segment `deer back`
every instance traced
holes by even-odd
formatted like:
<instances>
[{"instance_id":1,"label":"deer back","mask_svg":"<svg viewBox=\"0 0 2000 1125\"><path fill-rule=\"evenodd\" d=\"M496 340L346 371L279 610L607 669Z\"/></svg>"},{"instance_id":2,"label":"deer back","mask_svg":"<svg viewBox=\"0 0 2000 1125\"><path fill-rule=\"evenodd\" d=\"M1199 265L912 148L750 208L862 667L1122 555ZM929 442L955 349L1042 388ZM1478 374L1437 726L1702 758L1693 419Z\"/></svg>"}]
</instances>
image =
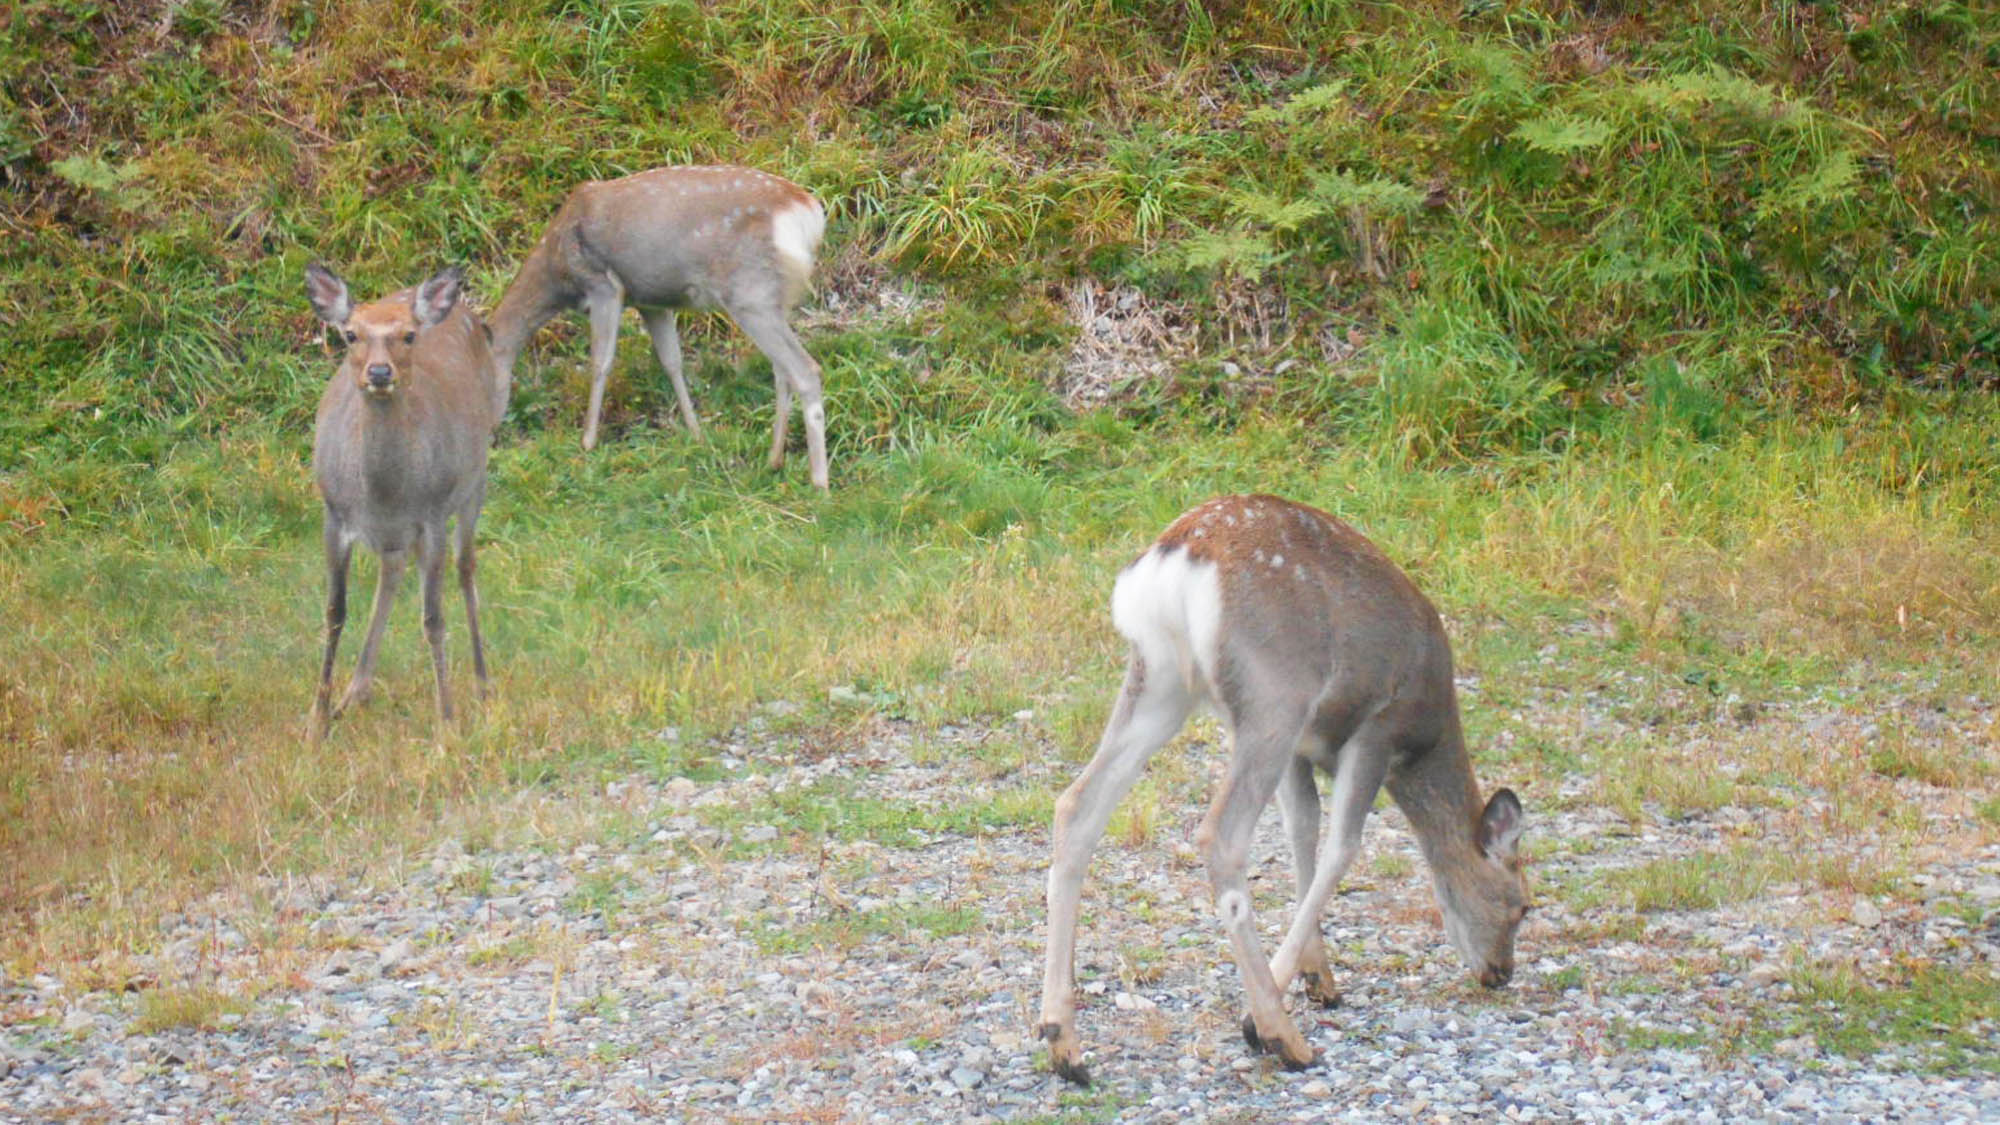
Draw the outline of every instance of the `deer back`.
<instances>
[{"instance_id":1,"label":"deer back","mask_svg":"<svg viewBox=\"0 0 2000 1125\"><path fill-rule=\"evenodd\" d=\"M1123 576L1113 606L1146 601L1188 614L1189 657L1199 665L1198 684L1226 710L1249 705L1247 696L1275 694L1319 701L1326 712L1371 699L1407 709L1433 735L1436 727L1425 718L1453 708L1450 645L1434 607L1398 567L1366 538L1335 517L1309 507L1267 495L1222 496L1189 510L1167 529L1126 575L1140 583L1145 565L1164 577L1179 563L1192 587L1178 594L1129 589Z\"/></svg>"},{"instance_id":2,"label":"deer back","mask_svg":"<svg viewBox=\"0 0 2000 1125\"><path fill-rule=\"evenodd\" d=\"M630 304L704 306L751 304L791 306L803 295L824 226L824 209L808 192L783 178L753 169L725 166L665 167L618 179L584 184L575 189L561 216L574 232L576 251L591 266L618 276Z\"/></svg>"}]
</instances>

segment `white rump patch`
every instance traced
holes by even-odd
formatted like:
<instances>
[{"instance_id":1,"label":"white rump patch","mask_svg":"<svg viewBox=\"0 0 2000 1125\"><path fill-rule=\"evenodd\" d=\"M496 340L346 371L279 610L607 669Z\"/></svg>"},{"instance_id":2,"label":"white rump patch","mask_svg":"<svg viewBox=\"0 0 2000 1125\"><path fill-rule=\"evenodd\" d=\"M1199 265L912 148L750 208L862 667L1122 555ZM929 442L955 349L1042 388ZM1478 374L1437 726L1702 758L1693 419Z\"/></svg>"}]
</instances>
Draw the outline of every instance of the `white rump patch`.
<instances>
[{"instance_id":1,"label":"white rump patch","mask_svg":"<svg viewBox=\"0 0 2000 1125\"><path fill-rule=\"evenodd\" d=\"M773 243L778 252L802 272L810 272L815 254L824 232L826 214L818 201L810 198L803 202L788 206L773 213L771 220Z\"/></svg>"},{"instance_id":2,"label":"white rump patch","mask_svg":"<svg viewBox=\"0 0 2000 1125\"><path fill-rule=\"evenodd\" d=\"M1176 674L1197 699L1211 700L1218 658L1221 623L1221 595L1217 567L1212 563L1194 561L1185 550L1163 551L1155 546L1122 573L1113 589L1112 612L1115 627L1137 650L1151 674Z\"/></svg>"}]
</instances>

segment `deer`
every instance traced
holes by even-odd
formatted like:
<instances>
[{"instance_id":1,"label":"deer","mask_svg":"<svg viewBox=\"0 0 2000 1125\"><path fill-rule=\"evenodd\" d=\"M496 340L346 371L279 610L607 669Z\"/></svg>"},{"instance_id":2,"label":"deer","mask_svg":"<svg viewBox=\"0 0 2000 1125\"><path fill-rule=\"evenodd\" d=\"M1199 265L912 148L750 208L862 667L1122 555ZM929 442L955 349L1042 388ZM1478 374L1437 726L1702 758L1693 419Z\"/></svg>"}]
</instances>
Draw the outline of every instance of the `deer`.
<instances>
[{"instance_id":1,"label":"deer","mask_svg":"<svg viewBox=\"0 0 2000 1125\"><path fill-rule=\"evenodd\" d=\"M489 444L507 396L489 347L488 330L461 298L465 273L454 265L416 286L356 307L345 280L318 263L304 271L308 302L321 320L339 331L347 350L322 394L317 411L312 463L324 510L323 543L328 581L323 655L310 726L314 743L323 738L332 719L367 698L391 605L412 551L421 567L424 630L432 655L438 717L450 721L442 592L448 522L456 517L457 576L465 607L479 695L484 698L488 681L475 582L475 529L486 493ZM339 706L329 708L337 648L345 623L349 563L357 540L380 559L372 618L355 671Z\"/></svg>"},{"instance_id":2,"label":"deer","mask_svg":"<svg viewBox=\"0 0 2000 1125\"><path fill-rule=\"evenodd\" d=\"M567 309L583 309L589 318L592 380L582 442L586 452L596 446L605 385L613 364L621 315L627 304L637 308L673 387L682 420L693 437L700 438L701 428L685 381L676 310L720 308L772 362L777 409L769 465L773 472L783 467L792 395L803 403L812 485L823 491L829 487L820 370L788 324L788 313L805 294L825 224L825 208L805 190L774 174L735 166L669 166L610 180L584 182L572 190L523 264L491 317L496 361L507 380L525 343L545 323Z\"/></svg>"},{"instance_id":3,"label":"deer","mask_svg":"<svg viewBox=\"0 0 2000 1125\"><path fill-rule=\"evenodd\" d=\"M1269 495L1233 495L1208 500L1181 515L1116 580L1111 601L1113 622L1130 646L1124 678L1094 757L1056 802L1047 886L1047 946L1038 1028L1056 1075L1088 1086L1076 1030L1074 961L1080 892L1092 851L1148 760L1177 733L1197 705L1213 707L1231 737L1227 767L1196 834L1221 927L1226 933L1249 1000L1241 1031L1252 1050L1274 1052L1288 1069L1306 1068L1315 1055L1286 1012L1283 997L1297 975L1310 998L1328 1007L1339 1001L1318 924L1324 903L1359 853L1365 819L1384 784L1418 836L1451 945L1483 986L1499 988L1512 976L1515 933L1530 904L1518 846L1525 814L1515 793L1502 788L1482 803L1462 735L1448 638L1435 608L1400 569L1363 535L1324 511ZM1292 856L1297 899L1284 939L1266 963L1246 879L1255 823L1276 792ZM1322 847L1318 771L1330 777L1330 827Z\"/></svg>"}]
</instances>

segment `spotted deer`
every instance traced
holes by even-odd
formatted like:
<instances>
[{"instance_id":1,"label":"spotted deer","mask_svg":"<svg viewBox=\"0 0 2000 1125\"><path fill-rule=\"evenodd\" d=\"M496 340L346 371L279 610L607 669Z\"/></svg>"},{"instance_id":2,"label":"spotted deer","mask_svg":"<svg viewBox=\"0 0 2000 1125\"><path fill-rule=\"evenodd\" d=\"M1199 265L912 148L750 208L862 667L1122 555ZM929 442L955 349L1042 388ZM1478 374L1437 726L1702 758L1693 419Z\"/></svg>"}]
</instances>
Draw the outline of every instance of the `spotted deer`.
<instances>
[{"instance_id":1,"label":"spotted deer","mask_svg":"<svg viewBox=\"0 0 2000 1125\"><path fill-rule=\"evenodd\" d=\"M423 626L432 654L438 715L447 721L453 712L447 683L442 591L448 521L456 517L457 576L467 615L475 673L482 696L488 683L475 588L474 533L486 491L488 446L506 399L491 357L485 325L461 300L463 273L457 266L441 271L416 287L355 307L345 281L321 265L311 265L305 275L308 300L319 318L338 329L347 346L343 360L322 393L317 415L312 464L324 507L323 543L328 577L324 651L311 723L312 738L322 738L332 717L367 698L389 611L411 551L422 568ZM338 708L329 708L336 652L345 621L349 563L357 540L377 554L381 562L371 623L352 679Z\"/></svg>"},{"instance_id":2,"label":"spotted deer","mask_svg":"<svg viewBox=\"0 0 2000 1125\"><path fill-rule=\"evenodd\" d=\"M775 175L739 166L662 167L617 179L584 183L572 191L525 262L491 318L496 360L508 379L522 347L540 326L567 309L582 308L590 319L592 382L582 442L587 451L596 445L605 383L612 367L622 310L636 306L673 385L682 419L693 436L701 432L684 376L675 310L717 308L727 313L773 364L777 409L769 463L774 470L783 465L792 394L802 400L813 485L828 488L820 369L792 331L786 315L805 292L826 221L823 206L800 187Z\"/></svg>"},{"instance_id":3,"label":"spotted deer","mask_svg":"<svg viewBox=\"0 0 2000 1125\"><path fill-rule=\"evenodd\" d=\"M1131 645L1124 681L1094 758L1057 802L1047 892L1048 932L1039 1028L1056 1074L1087 1085L1075 1024L1074 959L1080 890L1092 850L1149 758L1175 735L1197 703L1214 707L1231 735L1230 762L1197 833L1217 909L1249 997L1242 1032L1253 1049L1273 1050L1290 1068L1308 1066L1314 1054L1287 1014L1282 997L1294 975L1303 975L1309 996L1327 1005L1338 1000L1319 927L1323 904L1356 857L1373 798L1384 783L1418 836L1451 943L1483 985L1497 988L1512 976L1514 934L1529 905L1517 847L1524 816L1515 794L1503 788L1482 803L1463 742L1447 637L1435 609L1401 570L1358 532L1325 512L1268 495L1213 498L1181 515L1117 580L1112 597L1113 622ZM1262 954L1246 876L1255 823L1276 791L1293 856L1298 901L1283 941L1268 964ZM1331 826L1322 848L1317 770L1331 778Z\"/></svg>"}]
</instances>

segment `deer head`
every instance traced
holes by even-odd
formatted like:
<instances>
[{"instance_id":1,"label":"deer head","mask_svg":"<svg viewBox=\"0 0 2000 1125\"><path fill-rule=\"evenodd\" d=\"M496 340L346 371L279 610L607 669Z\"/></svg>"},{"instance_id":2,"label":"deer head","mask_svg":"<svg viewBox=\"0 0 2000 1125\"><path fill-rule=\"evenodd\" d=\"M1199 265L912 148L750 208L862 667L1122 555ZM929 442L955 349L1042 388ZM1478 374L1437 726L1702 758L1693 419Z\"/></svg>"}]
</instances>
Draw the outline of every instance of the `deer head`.
<instances>
[{"instance_id":1,"label":"deer head","mask_svg":"<svg viewBox=\"0 0 2000 1125\"><path fill-rule=\"evenodd\" d=\"M454 265L437 273L404 296L400 294L355 308L346 282L323 265L313 264L304 272L308 299L320 319L340 331L348 350L341 375L354 380L363 394L383 400L394 394L400 378L409 371L409 359L423 331L442 322L452 311L464 287L463 268Z\"/></svg>"}]
</instances>

